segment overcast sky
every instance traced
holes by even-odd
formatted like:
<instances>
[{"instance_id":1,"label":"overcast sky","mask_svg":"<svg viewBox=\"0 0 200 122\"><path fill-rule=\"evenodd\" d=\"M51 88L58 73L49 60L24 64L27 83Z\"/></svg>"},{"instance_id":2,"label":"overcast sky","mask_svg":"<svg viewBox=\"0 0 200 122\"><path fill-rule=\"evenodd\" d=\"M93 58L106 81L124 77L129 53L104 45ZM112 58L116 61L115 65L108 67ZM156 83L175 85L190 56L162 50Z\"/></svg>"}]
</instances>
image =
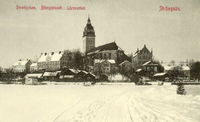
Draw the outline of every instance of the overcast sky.
<instances>
[{"instance_id":1,"label":"overcast sky","mask_svg":"<svg viewBox=\"0 0 200 122\"><path fill-rule=\"evenodd\" d=\"M94 27L96 34L96 46L114 41L116 41L118 45L128 53L134 53L137 48L142 48L145 43L149 49L153 48L155 59L167 61L174 60L181 61L179 60L193 59L200 60L200 0L0 0L0 66L9 66L19 59L30 58L34 58L40 55L41 52L48 52L69 49L78 49L82 50L83 44L82 37L82 33L87 21L88 14L90 16L92 24ZM73 11L65 10L41 11L40 8L41 5L54 5L52 6L60 5L64 7L67 6L85 6L87 10L71 10ZM180 11L171 12L167 11L159 11L159 6L178 7L182 10ZM16 10L16 5L27 5L36 6L38 10Z\"/></svg>"}]
</instances>

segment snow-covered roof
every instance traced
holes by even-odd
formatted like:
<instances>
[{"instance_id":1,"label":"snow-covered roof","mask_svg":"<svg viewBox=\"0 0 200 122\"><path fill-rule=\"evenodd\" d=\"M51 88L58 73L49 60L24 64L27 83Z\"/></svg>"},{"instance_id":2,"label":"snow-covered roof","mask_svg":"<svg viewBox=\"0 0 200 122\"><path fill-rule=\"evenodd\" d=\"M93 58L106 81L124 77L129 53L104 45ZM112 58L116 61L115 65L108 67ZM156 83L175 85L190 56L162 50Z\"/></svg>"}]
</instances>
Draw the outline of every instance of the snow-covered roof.
<instances>
[{"instance_id":1,"label":"snow-covered roof","mask_svg":"<svg viewBox=\"0 0 200 122\"><path fill-rule=\"evenodd\" d=\"M167 73L157 73L153 76L162 76L166 74Z\"/></svg>"},{"instance_id":2,"label":"snow-covered roof","mask_svg":"<svg viewBox=\"0 0 200 122\"><path fill-rule=\"evenodd\" d=\"M147 62L142 65L144 66L150 63L152 61L147 61Z\"/></svg>"},{"instance_id":3,"label":"snow-covered roof","mask_svg":"<svg viewBox=\"0 0 200 122\"><path fill-rule=\"evenodd\" d=\"M142 69L137 69L136 72L138 72L142 71Z\"/></svg>"},{"instance_id":4,"label":"snow-covered roof","mask_svg":"<svg viewBox=\"0 0 200 122\"><path fill-rule=\"evenodd\" d=\"M79 72L78 70L72 69L68 69L72 72L75 73L75 74Z\"/></svg>"},{"instance_id":5,"label":"snow-covered roof","mask_svg":"<svg viewBox=\"0 0 200 122\"><path fill-rule=\"evenodd\" d=\"M44 72L43 76L58 76L56 75L61 72L58 71L54 72Z\"/></svg>"},{"instance_id":6,"label":"snow-covered roof","mask_svg":"<svg viewBox=\"0 0 200 122\"><path fill-rule=\"evenodd\" d=\"M84 74L88 74L88 72L83 70L80 71L84 73Z\"/></svg>"},{"instance_id":7,"label":"snow-covered roof","mask_svg":"<svg viewBox=\"0 0 200 122\"><path fill-rule=\"evenodd\" d=\"M63 51L58 51L60 52L56 52L53 54L51 54L51 61L59 61L63 54Z\"/></svg>"},{"instance_id":8,"label":"snow-covered roof","mask_svg":"<svg viewBox=\"0 0 200 122\"><path fill-rule=\"evenodd\" d=\"M139 54L137 53L136 53L132 56L135 57Z\"/></svg>"},{"instance_id":9,"label":"snow-covered roof","mask_svg":"<svg viewBox=\"0 0 200 122\"><path fill-rule=\"evenodd\" d=\"M47 53L43 53L42 55L41 53L40 59L39 57L38 62L46 62L47 60L46 61L48 54Z\"/></svg>"},{"instance_id":10,"label":"snow-covered roof","mask_svg":"<svg viewBox=\"0 0 200 122\"><path fill-rule=\"evenodd\" d=\"M107 61L113 64L115 63L115 60L111 59L107 60Z\"/></svg>"},{"instance_id":11,"label":"snow-covered roof","mask_svg":"<svg viewBox=\"0 0 200 122\"><path fill-rule=\"evenodd\" d=\"M89 74L95 77L96 76L92 73L87 73Z\"/></svg>"},{"instance_id":12,"label":"snow-covered roof","mask_svg":"<svg viewBox=\"0 0 200 122\"><path fill-rule=\"evenodd\" d=\"M91 52L87 53L87 55L95 54L101 51L99 50L98 50Z\"/></svg>"},{"instance_id":13,"label":"snow-covered roof","mask_svg":"<svg viewBox=\"0 0 200 122\"><path fill-rule=\"evenodd\" d=\"M112 64L116 63L115 62L115 60L111 59L108 60L104 59L96 59L95 58L94 63L101 63L105 61L107 61Z\"/></svg>"},{"instance_id":14,"label":"snow-covered roof","mask_svg":"<svg viewBox=\"0 0 200 122\"><path fill-rule=\"evenodd\" d=\"M182 70L187 71L191 70L190 69L190 67L188 66L182 66Z\"/></svg>"},{"instance_id":15,"label":"snow-covered roof","mask_svg":"<svg viewBox=\"0 0 200 122\"><path fill-rule=\"evenodd\" d=\"M20 60L16 62L12 65L14 66L21 65L27 65L25 64L29 61L27 60Z\"/></svg>"},{"instance_id":16,"label":"snow-covered roof","mask_svg":"<svg viewBox=\"0 0 200 122\"><path fill-rule=\"evenodd\" d=\"M29 66L33 66L31 67L37 66L37 63L33 63Z\"/></svg>"},{"instance_id":17,"label":"snow-covered roof","mask_svg":"<svg viewBox=\"0 0 200 122\"><path fill-rule=\"evenodd\" d=\"M167 70L172 70L173 68L173 66L169 66L167 65L162 67L164 67L164 70L169 71Z\"/></svg>"},{"instance_id":18,"label":"snow-covered roof","mask_svg":"<svg viewBox=\"0 0 200 122\"><path fill-rule=\"evenodd\" d=\"M59 61L62 56L64 52L62 51L58 51L56 52L46 53L42 53L38 61L39 62L53 61Z\"/></svg>"},{"instance_id":19,"label":"snow-covered roof","mask_svg":"<svg viewBox=\"0 0 200 122\"><path fill-rule=\"evenodd\" d=\"M130 61L126 60L123 61L123 62L118 65L121 65L125 63L132 63Z\"/></svg>"},{"instance_id":20,"label":"snow-covered roof","mask_svg":"<svg viewBox=\"0 0 200 122\"><path fill-rule=\"evenodd\" d=\"M105 60L98 59L95 59L94 62L95 63L101 63Z\"/></svg>"},{"instance_id":21,"label":"snow-covered roof","mask_svg":"<svg viewBox=\"0 0 200 122\"><path fill-rule=\"evenodd\" d=\"M38 73L36 74L28 74L24 77L29 78L40 78L42 75L42 73Z\"/></svg>"},{"instance_id":22,"label":"snow-covered roof","mask_svg":"<svg viewBox=\"0 0 200 122\"><path fill-rule=\"evenodd\" d=\"M87 76L91 76L95 78L97 77L92 73L88 72L90 73L87 73Z\"/></svg>"}]
</instances>

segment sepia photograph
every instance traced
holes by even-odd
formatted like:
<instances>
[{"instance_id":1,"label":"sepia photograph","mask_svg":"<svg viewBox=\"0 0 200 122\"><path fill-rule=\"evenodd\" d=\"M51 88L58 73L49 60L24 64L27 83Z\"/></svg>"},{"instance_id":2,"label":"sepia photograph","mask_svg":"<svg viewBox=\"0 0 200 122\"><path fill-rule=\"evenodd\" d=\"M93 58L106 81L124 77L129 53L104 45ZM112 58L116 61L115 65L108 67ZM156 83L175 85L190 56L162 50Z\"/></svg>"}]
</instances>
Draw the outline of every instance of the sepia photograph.
<instances>
[{"instance_id":1,"label":"sepia photograph","mask_svg":"<svg viewBox=\"0 0 200 122\"><path fill-rule=\"evenodd\" d=\"M200 0L0 0L0 122L200 122L200 15Z\"/></svg>"}]
</instances>

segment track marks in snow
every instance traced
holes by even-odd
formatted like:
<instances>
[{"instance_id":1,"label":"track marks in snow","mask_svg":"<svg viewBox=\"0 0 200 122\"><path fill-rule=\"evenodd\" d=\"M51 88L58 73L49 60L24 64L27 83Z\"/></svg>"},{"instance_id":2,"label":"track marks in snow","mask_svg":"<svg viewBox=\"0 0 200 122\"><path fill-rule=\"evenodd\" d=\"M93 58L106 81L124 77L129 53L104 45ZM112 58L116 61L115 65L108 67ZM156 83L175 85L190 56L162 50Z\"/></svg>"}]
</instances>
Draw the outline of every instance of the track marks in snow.
<instances>
[{"instance_id":1,"label":"track marks in snow","mask_svg":"<svg viewBox=\"0 0 200 122\"><path fill-rule=\"evenodd\" d=\"M125 89L119 91L121 92L114 92L110 94L103 97L98 95L90 100L89 97L85 98L83 97L78 103L67 109L61 112L55 117L53 122L196 122L192 118L186 115L189 110L193 111L188 107L186 111L180 109L179 101L177 100L173 102L172 100L174 99L172 96L177 96L172 93L172 88L158 87L135 87L137 86ZM160 93L155 94L156 88L159 88ZM171 96L165 91L169 91ZM183 104L186 105L186 103Z\"/></svg>"}]
</instances>

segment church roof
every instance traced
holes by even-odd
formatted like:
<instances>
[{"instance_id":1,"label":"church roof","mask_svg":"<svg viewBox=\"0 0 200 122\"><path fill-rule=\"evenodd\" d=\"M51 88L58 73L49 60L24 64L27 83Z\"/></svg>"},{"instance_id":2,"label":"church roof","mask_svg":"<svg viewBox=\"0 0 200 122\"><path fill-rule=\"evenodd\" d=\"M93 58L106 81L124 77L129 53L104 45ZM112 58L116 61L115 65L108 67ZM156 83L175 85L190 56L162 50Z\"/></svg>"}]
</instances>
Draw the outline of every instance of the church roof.
<instances>
[{"instance_id":1,"label":"church roof","mask_svg":"<svg viewBox=\"0 0 200 122\"><path fill-rule=\"evenodd\" d=\"M118 50L118 48L119 48L115 42L110 42L112 43L105 44L91 49L89 52L101 51L106 50Z\"/></svg>"},{"instance_id":2,"label":"church roof","mask_svg":"<svg viewBox=\"0 0 200 122\"><path fill-rule=\"evenodd\" d=\"M63 54L63 51L55 51L57 52L47 53L42 53L38 60L38 62L42 62L53 61L60 61L61 58Z\"/></svg>"}]
</instances>

